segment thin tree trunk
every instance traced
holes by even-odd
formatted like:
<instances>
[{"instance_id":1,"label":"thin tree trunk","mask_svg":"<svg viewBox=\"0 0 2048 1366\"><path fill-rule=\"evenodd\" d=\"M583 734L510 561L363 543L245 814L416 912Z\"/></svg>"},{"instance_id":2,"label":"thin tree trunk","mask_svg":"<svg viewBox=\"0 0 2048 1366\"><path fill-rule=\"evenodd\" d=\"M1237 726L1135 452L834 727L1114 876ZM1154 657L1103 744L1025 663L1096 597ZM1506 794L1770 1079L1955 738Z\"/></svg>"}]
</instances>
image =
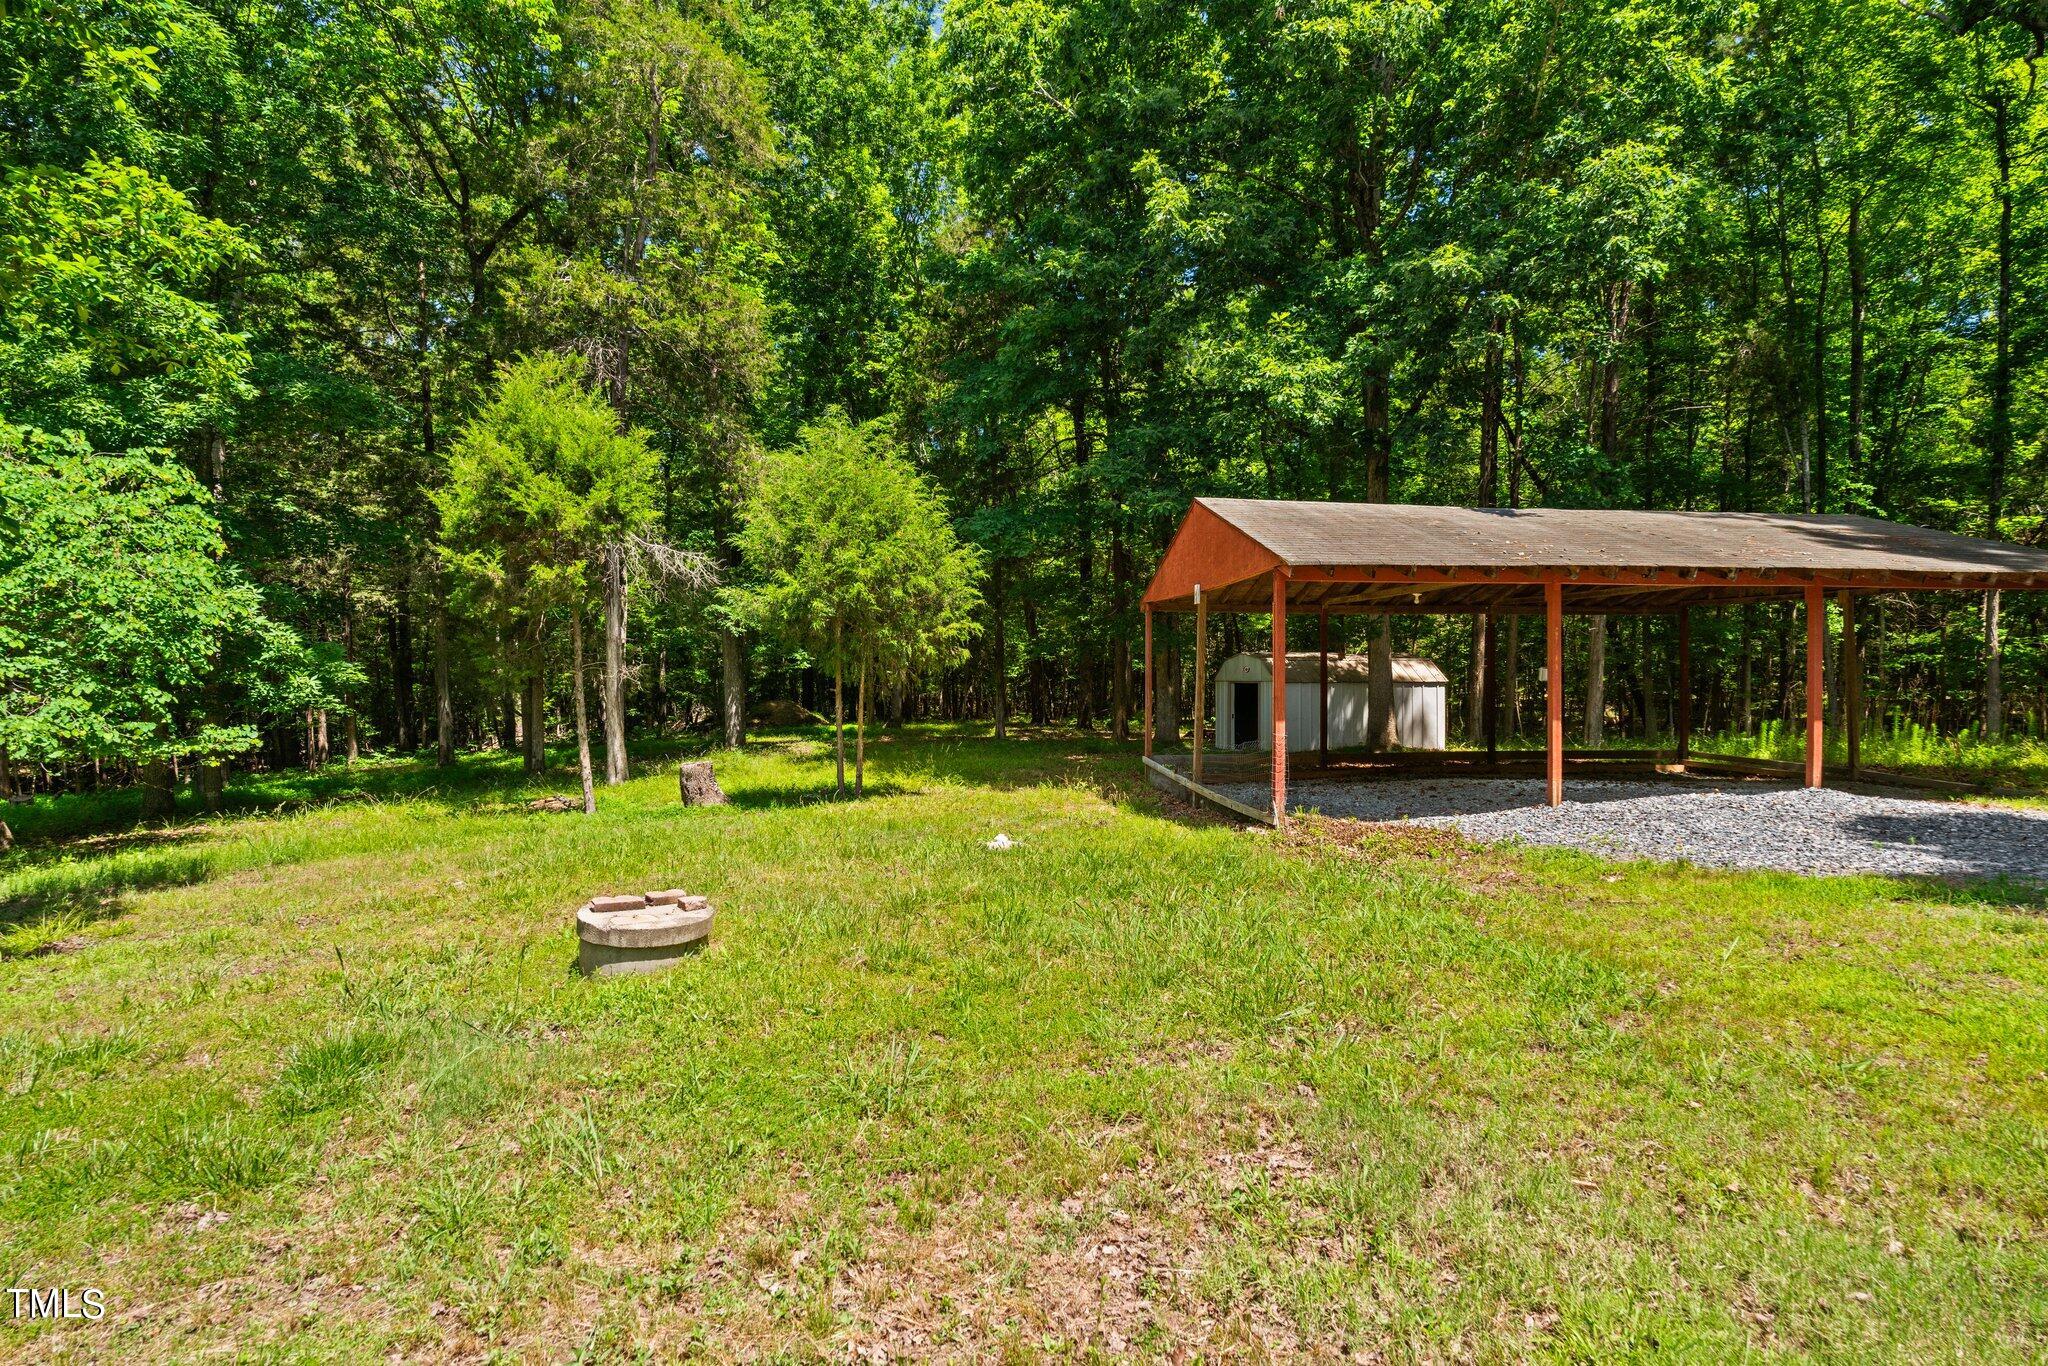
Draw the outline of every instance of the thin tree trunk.
<instances>
[{"instance_id":1,"label":"thin tree trunk","mask_svg":"<svg viewBox=\"0 0 2048 1366\"><path fill-rule=\"evenodd\" d=\"M746 698L743 651L738 633L723 629L719 634L722 670L722 715L724 744L729 748L740 748L745 742Z\"/></svg>"},{"instance_id":2,"label":"thin tree trunk","mask_svg":"<svg viewBox=\"0 0 2048 1366\"><path fill-rule=\"evenodd\" d=\"M1118 634L1112 652L1111 702L1113 734L1120 742L1130 738L1132 714L1133 651L1131 642L1123 627L1133 567L1119 518L1113 525L1110 556L1112 575L1112 617L1118 624Z\"/></svg>"},{"instance_id":3,"label":"thin tree trunk","mask_svg":"<svg viewBox=\"0 0 2048 1366\"><path fill-rule=\"evenodd\" d=\"M1824 717L1824 727L1831 728L1840 724L1840 709L1841 699L1839 695L1838 653L1824 648L1822 661L1823 677L1822 681ZM1827 609L1824 598L1822 613L1825 622Z\"/></svg>"},{"instance_id":4,"label":"thin tree trunk","mask_svg":"<svg viewBox=\"0 0 2048 1366\"><path fill-rule=\"evenodd\" d=\"M1031 723L1036 727L1044 727L1050 714L1050 706L1043 661L1039 652L1036 605L1028 592L1024 597L1022 613L1025 632L1027 701Z\"/></svg>"},{"instance_id":5,"label":"thin tree trunk","mask_svg":"<svg viewBox=\"0 0 2048 1366\"><path fill-rule=\"evenodd\" d=\"M1471 614L1471 632L1470 667L1466 697L1466 738L1468 742L1475 742L1482 732L1484 709L1483 682L1487 665L1485 650L1484 613Z\"/></svg>"},{"instance_id":6,"label":"thin tree trunk","mask_svg":"<svg viewBox=\"0 0 2048 1366\"><path fill-rule=\"evenodd\" d=\"M411 619L409 601L409 583L401 582L398 601L389 620L388 643L391 662L395 744L400 752L410 752L415 748L416 732L414 727L413 692L414 688Z\"/></svg>"},{"instance_id":7,"label":"thin tree trunk","mask_svg":"<svg viewBox=\"0 0 2048 1366\"><path fill-rule=\"evenodd\" d=\"M524 704L522 714L524 754L524 770L530 777L543 775L546 767L545 744L545 719L543 715L545 703L544 681L539 673L540 661L537 651L533 664L534 672L526 679Z\"/></svg>"},{"instance_id":8,"label":"thin tree trunk","mask_svg":"<svg viewBox=\"0 0 2048 1366\"><path fill-rule=\"evenodd\" d=\"M345 752L346 762L352 766L360 756L360 740L358 722L353 707L344 716ZM353 634L353 604L345 597L343 623L344 658L353 664L355 657Z\"/></svg>"},{"instance_id":9,"label":"thin tree trunk","mask_svg":"<svg viewBox=\"0 0 2048 1366\"><path fill-rule=\"evenodd\" d=\"M1369 650L1368 669L1368 708L1367 749L1376 752L1390 751L1398 746L1398 731L1394 705L1393 650L1390 616L1384 613L1379 616L1377 630Z\"/></svg>"},{"instance_id":10,"label":"thin tree trunk","mask_svg":"<svg viewBox=\"0 0 2048 1366\"><path fill-rule=\"evenodd\" d=\"M1519 650L1519 615L1509 615L1507 623L1507 638L1501 662L1501 686L1506 734L1511 737L1519 737L1519 695L1517 665Z\"/></svg>"},{"instance_id":11,"label":"thin tree trunk","mask_svg":"<svg viewBox=\"0 0 2048 1366\"><path fill-rule=\"evenodd\" d=\"M143 761L138 767L138 778L142 796L141 820L152 824L168 822L175 817L175 794L170 763L167 759L153 758Z\"/></svg>"},{"instance_id":12,"label":"thin tree trunk","mask_svg":"<svg viewBox=\"0 0 2048 1366\"><path fill-rule=\"evenodd\" d=\"M1092 493L1087 482L1092 454L1092 434L1088 425L1086 394L1077 392L1070 401L1070 419L1073 429L1078 496L1081 501L1077 523L1076 571L1078 596L1084 624L1098 620L1092 603L1093 545ZM1076 725L1083 729L1092 729L1096 713L1096 645L1092 631L1085 627L1077 654Z\"/></svg>"},{"instance_id":13,"label":"thin tree trunk","mask_svg":"<svg viewBox=\"0 0 2048 1366\"><path fill-rule=\"evenodd\" d=\"M843 636L841 623L834 621L834 718L836 795L843 797L846 789L843 702Z\"/></svg>"},{"instance_id":14,"label":"thin tree trunk","mask_svg":"<svg viewBox=\"0 0 2048 1366\"><path fill-rule=\"evenodd\" d=\"M2010 98L2001 93L1993 103L1999 218L1997 241L1997 263L1998 275L1994 365L1990 389L1989 464L1987 483L1987 535L1994 540L2000 537L2006 479L2012 446L2012 419L2013 368L2011 354L2013 299L2013 200L2011 178Z\"/></svg>"},{"instance_id":15,"label":"thin tree trunk","mask_svg":"<svg viewBox=\"0 0 2048 1366\"><path fill-rule=\"evenodd\" d=\"M438 766L445 768L453 765L455 756L455 722L451 686L445 577L437 576L437 599L433 624L434 682L436 701L436 761Z\"/></svg>"},{"instance_id":16,"label":"thin tree trunk","mask_svg":"<svg viewBox=\"0 0 2048 1366\"><path fill-rule=\"evenodd\" d=\"M1827 229L1822 215L1823 181L1818 141L1811 141L1808 148L1813 181L1811 223L1818 277L1814 300L1810 359L1813 414L1813 510L1825 514L1829 509L1829 413L1826 365L1828 330L1828 304L1832 260Z\"/></svg>"},{"instance_id":17,"label":"thin tree trunk","mask_svg":"<svg viewBox=\"0 0 2048 1366\"><path fill-rule=\"evenodd\" d=\"M1740 678L1738 724L1740 732L1747 737L1753 730L1753 669L1754 661L1751 605L1745 604L1741 610L1740 645Z\"/></svg>"},{"instance_id":18,"label":"thin tree trunk","mask_svg":"<svg viewBox=\"0 0 2048 1366\"><path fill-rule=\"evenodd\" d=\"M653 694L651 705L658 733L665 733L669 722L670 708L668 678L669 651L667 644L662 644L656 653Z\"/></svg>"},{"instance_id":19,"label":"thin tree trunk","mask_svg":"<svg viewBox=\"0 0 2048 1366\"><path fill-rule=\"evenodd\" d=\"M1158 751L1178 746L1180 737L1179 698L1180 659L1176 648L1166 648L1155 643L1156 651L1153 693L1153 749Z\"/></svg>"},{"instance_id":20,"label":"thin tree trunk","mask_svg":"<svg viewBox=\"0 0 2048 1366\"><path fill-rule=\"evenodd\" d=\"M1984 736L1993 742L2002 738L2003 724L2001 613L2001 594L1994 590L1984 595L1983 609L1986 657L1984 697Z\"/></svg>"},{"instance_id":21,"label":"thin tree trunk","mask_svg":"<svg viewBox=\"0 0 2048 1366\"><path fill-rule=\"evenodd\" d=\"M1781 722L1790 725L1795 719L1793 707L1794 671L1794 656L1792 636L1792 622L1789 614L1781 613L1778 625L1778 658L1779 666L1778 689L1778 717Z\"/></svg>"},{"instance_id":22,"label":"thin tree trunk","mask_svg":"<svg viewBox=\"0 0 2048 1366\"><path fill-rule=\"evenodd\" d=\"M1588 618L1587 682L1584 738L1588 748L1597 747L1604 742L1606 619L1604 615L1595 615Z\"/></svg>"},{"instance_id":23,"label":"thin tree trunk","mask_svg":"<svg viewBox=\"0 0 2048 1366\"><path fill-rule=\"evenodd\" d=\"M1848 483L1859 486L1864 479L1864 446L1866 369L1865 338L1868 291L1864 243L1861 228L1862 190L1852 190L1849 203L1846 246L1850 293L1850 328L1847 433ZM1849 129L1854 137L1853 117Z\"/></svg>"},{"instance_id":24,"label":"thin tree trunk","mask_svg":"<svg viewBox=\"0 0 2048 1366\"><path fill-rule=\"evenodd\" d=\"M579 772L584 814L595 814L593 776L584 681L584 659L580 607L570 612L572 655L572 692Z\"/></svg>"},{"instance_id":25,"label":"thin tree trunk","mask_svg":"<svg viewBox=\"0 0 2048 1366\"><path fill-rule=\"evenodd\" d=\"M1640 325L1644 363L1642 411L1640 427L1640 495L1645 509L1655 508L1658 499L1656 451L1656 435L1662 407L1661 380L1660 315L1657 308L1654 282L1646 282L1643 287Z\"/></svg>"},{"instance_id":26,"label":"thin tree trunk","mask_svg":"<svg viewBox=\"0 0 2048 1366\"><path fill-rule=\"evenodd\" d=\"M864 795L864 738L867 709L869 661L863 652L858 675L856 720L855 775L855 796Z\"/></svg>"},{"instance_id":27,"label":"thin tree trunk","mask_svg":"<svg viewBox=\"0 0 2048 1366\"><path fill-rule=\"evenodd\" d=\"M1639 684L1642 706L1641 730L1646 747L1653 747L1660 731L1655 694L1655 670L1654 647L1650 618L1645 615L1639 618Z\"/></svg>"},{"instance_id":28,"label":"thin tree trunk","mask_svg":"<svg viewBox=\"0 0 2048 1366\"><path fill-rule=\"evenodd\" d=\"M608 786L624 783L628 777L626 737L624 658L627 624L627 586L624 547L615 543L604 546L601 553L605 625L603 691L603 717L605 732L605 780Z\"/></svg>"},{"instance_id":29,"label":"thin tree trunk","mask_svg":"<svg viewBox=\"0 0 2048 1366\"><path fill-rule=\"evenodd\" d=\"M1001 566L997 565L991 574L991 687L994 739L1006 739L1008 719L1007 690L1007 650L1005 634L1005 582Z\"/></svg>"}]
</instances>

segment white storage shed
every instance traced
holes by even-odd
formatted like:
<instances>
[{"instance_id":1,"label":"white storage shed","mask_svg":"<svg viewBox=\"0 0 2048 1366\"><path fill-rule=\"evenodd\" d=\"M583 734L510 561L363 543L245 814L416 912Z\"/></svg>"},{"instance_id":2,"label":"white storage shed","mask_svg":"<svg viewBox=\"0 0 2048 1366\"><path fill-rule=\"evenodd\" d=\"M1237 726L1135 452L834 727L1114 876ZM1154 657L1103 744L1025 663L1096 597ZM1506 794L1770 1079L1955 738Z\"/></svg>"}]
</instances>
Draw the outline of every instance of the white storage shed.
<instances>
[{"instance_id":1,"label":"white storage shed","mask_svg":"<svg viewBox=\"0 0 2048 1366\"><path fill-rule=\"evenodd\" d=\"M1224 661L1216 675L1214 712L1216 749L1270 749L1272 704L1270 655L1243 652ZM1417 657L1396 655L1393 660L1394 702L1397 742L1405 749L1440 750L1445 749L1448 677L1434 663ZM1330 749L1354 748L1366 745L1369 680L1368 658L1365 654L1333 655L1328 660ZM1317 697L1320 655L1314 651L1288 654L1287 673L1288 743L1292 752L1321 748L1320 713Z\"/></svg>"}]
</instances>

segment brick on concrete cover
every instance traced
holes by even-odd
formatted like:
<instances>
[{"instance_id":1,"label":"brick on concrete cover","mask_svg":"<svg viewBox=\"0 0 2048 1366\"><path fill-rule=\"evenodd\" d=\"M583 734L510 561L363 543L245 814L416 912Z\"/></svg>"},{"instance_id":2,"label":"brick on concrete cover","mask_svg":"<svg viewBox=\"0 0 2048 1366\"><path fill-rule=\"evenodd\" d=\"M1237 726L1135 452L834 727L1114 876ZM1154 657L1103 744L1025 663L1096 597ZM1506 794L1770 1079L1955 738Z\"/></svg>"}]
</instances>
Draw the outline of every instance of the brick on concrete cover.
<instances>
[{"instance_id":1,"label":"brick on concrete cover","mask_svg":"<svg viewBox=\"0 0 2048 1366\"><path fill-rule=\"evenodd\" d=\"M605 895L592 898L588 908L593 912L606 913L640 909L649 905L647 896L635 894L626 895Z\"/></svg>"}]
</instances>

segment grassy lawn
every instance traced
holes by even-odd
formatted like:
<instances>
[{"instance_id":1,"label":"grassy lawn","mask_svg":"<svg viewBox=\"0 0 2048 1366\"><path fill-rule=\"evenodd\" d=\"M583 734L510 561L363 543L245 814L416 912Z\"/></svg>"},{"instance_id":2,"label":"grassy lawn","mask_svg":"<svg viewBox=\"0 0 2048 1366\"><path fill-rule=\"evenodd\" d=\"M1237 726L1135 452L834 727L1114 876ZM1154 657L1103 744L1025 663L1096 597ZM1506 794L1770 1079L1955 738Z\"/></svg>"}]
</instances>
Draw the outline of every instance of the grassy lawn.
<instances>
[{"instance_id":1,"label":"grassy lawn","mask_svg":"<svg viewBox=\"0 0 2048 1366\"><path fill-rule=\"evenodd\" d=\"M601 798L597 818L527 813L515 769L480 757L452 773L380 763L240 792L260 813L157 833L84 836L108 812L85 801L28 810L0 870L0 1270L9 1285L101 1286L109 1311L99 1323L0 1323L0 1357L505 1358L1136 1357L1592 1358L2039 1358L2048 1340L2048 918L1989 889L1688 871L1310 824L1288 837L1239 830L1162 804L1111 745L1062 735L1005 743L923 729L875 744L869 798L829 802L830 756L813 735L776 738L716 761L731 807L681 809L669 760ZM678 885L709 893L720 911L711 951L653 979L577 979L570 909L590 893Z\"/></svg>"},{"instance_id":2,"label":"grassy lawn","mask_svg":"<svg viewBox=\"0 0 2048 1366\"><path fill-rule=\"evenodd\" d=\"M1860 753L1863 763L1979 787L2005 796L2038 799L2048 795L2048 743L2028 735L2012 735L1989 741L1972 729L1942 735L1920 724L1893 718L1863 734ZM1804 728L1773 719L1762 722L1755 734L1731 734L1695 737L1695 752L1795 762L1804 758ZM1826 763L1837 768L1847 763L1846 739L1839 726L1830 726L1825 735Z\"/></svg>"},{"instance_id":3,"label":"grassy lawn","mask_svg":"<svg viewBox=\"0 0 2048 1366\"><path fill-rule=\"evenodd\" d=\"M1976 788L1984 799L2026 805L2048 803L2048 741L2022 734L1987 741L1973 730L1939 734L1922 725L1893 719L1862 734L1859 759L1867 766ZM1804 726L1766 718L1754 732L1695 732L1690 738L1691 752L1698 757L1720 756L1800 764L1805 754ZM1575 732L1566 739L1573 753L1658 747L1668 749L1675 743L1668 733L1646 740L1639 735L1611 734L1601 745L1585 746ZM1847 741L1840 725L1830 724L1824 735L1825 762L1831 775L1840 775L1847 763ZM1525 729L1521 734L1501 737L1500 748L1524 753L1542 750L1541 731ZM1478 747L1454 737L1450 748L1467 751Z\"/></svg>"}]
</instances>

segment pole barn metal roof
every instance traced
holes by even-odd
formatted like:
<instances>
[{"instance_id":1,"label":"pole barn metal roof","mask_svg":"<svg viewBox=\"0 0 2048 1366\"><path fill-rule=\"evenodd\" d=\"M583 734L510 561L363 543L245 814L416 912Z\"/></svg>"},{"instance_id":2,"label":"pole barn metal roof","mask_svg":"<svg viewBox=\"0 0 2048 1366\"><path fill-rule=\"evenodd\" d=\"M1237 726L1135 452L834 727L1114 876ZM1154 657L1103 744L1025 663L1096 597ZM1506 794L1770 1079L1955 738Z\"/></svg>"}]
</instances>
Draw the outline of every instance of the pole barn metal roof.
<instances>
[{"instance_id":1,"label":"pole barn metal roof","mask_svg":"<svg viewBox=\"0 0 2048 1366\"><path fill-rule=\"evenodd\" d=\"M1270 573L1281 571L1289 608L1332 612L1541 612L1544 583L1563 582L1568 610L1579 613L1671 612L1684 605L1796 599L1815 583L1828 590L1968 590L2048 588L2048 551L1861 517L1702 512L1463 508L1390 504L1201 498L1194 500L1152 580L1143 602L1154 611L1192 611L1197 585L1215 611L1260 612L1272 609Z\"/></svg>"}]
</instances>

